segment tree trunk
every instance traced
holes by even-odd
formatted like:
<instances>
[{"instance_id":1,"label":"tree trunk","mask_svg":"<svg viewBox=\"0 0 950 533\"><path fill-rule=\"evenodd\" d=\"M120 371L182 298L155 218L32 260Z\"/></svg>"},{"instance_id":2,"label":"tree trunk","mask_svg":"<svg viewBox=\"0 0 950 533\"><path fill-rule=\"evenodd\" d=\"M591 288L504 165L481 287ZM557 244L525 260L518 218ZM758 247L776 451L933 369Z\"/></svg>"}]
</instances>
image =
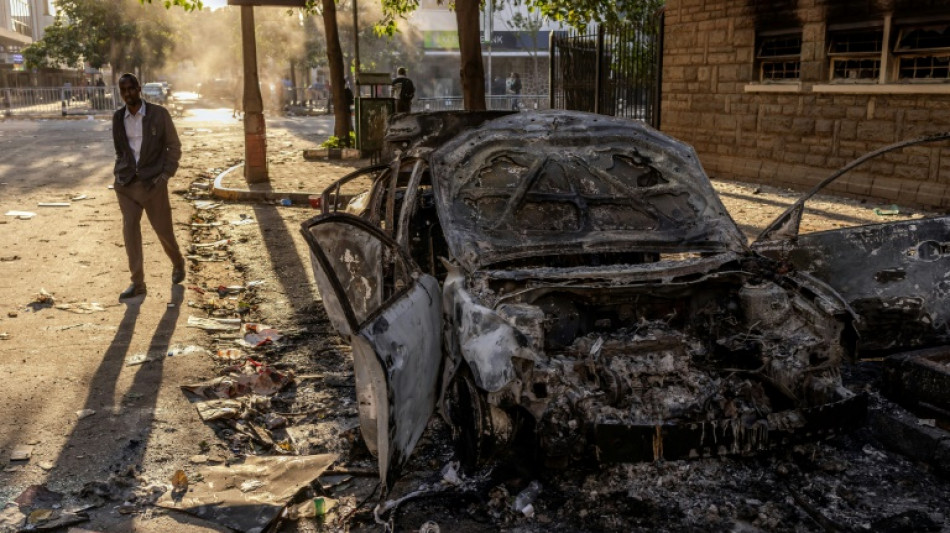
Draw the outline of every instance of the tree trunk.
<instances>
[{"instance_id":1,"label":"tree trunk","mask_svg":"<svg viewBox=\"0 0 950 533\"><path fill-rule=\"evenodd\" d=\"M350 118L350 112L346 102L344 90L345 86L343 55L339 37L335 0L322 0L323 16L327 47L327 51L334 110L334 134L344 145L349 146Z\"/></svg>"},{"instance_id":2,"label":"tree trunk","mask_svg":"<svg viewBox=\"0 0 950 533\"><path fill-rule=\"evenodd\" d=\"M455 7L460 49L460 72L463 95L464 107L468 111L486 110L485 91L485 76L482 58L479 25L480 12L478 0L456 0Z\"/></svg>"}]
</instances>

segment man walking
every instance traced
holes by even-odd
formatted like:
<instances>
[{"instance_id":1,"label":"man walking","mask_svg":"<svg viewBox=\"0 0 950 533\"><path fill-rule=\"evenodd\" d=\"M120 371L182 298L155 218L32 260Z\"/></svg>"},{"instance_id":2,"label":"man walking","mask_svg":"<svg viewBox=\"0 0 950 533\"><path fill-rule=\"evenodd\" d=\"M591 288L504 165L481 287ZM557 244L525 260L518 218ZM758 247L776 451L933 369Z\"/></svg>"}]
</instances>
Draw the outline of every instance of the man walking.
<instances>
[{"instance_id":1,"label":"man walking","mask_svg":"<svg viewBox=\"0 0 950 533\"><path fill-rule=\"evenodd\" d=\"M414 86L412 81L407 76L407 71L405 67L399 67L397 70L397 76L392 82L392 94L395 101L395 113L406 113L411 112L411 103L414 96Z\"/></svg>"},{"instance_id":2,"label":"man walking","mask_svg":"<svg viewBox=\"0 0 950 533\"><path fill-rule=\"evenodd\" d=\"M116 154L114 170L115 182L114 187L123 219L123 235L128 258L132 284L118 296L123 299L146 294L140 221L144 210L172 266L172 283L181 283L185 277L185 263L174 234L167 184L178 168L181 155L181 144L170 115L166 109L160 105L144 102L141 98L141 86L135 75L126 72L119 79L120 94L126 105L114 113L113 120L113 137Z\"/></svg>"},{"instance_id":3,"label":"man walking","mask_svg":"<svg viewBox=\"0 0 950 533\"><path fill-rule=\"evenodd\" d=\"M515 111L520 110L521 105L519 96L520 96L522 88L522 83L519 74L515 72L511 72L509 77L506 81L506 87L508 94L512 95L511 105L511 109Z\"/></svg>"}]
</instances>

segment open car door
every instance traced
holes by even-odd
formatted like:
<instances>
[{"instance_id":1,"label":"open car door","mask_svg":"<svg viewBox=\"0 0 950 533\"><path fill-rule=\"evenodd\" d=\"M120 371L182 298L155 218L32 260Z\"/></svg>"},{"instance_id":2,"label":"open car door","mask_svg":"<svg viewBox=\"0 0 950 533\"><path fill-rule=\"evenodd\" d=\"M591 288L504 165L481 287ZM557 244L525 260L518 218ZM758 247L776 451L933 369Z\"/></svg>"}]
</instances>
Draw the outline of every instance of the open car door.
<instances>
[{"instance_id":1,"label":"open car door","mask_svg":"<svg viewBox=\"0 0 950 533\"><path fill-rule=\"evenodd\" d=\"M377 455L381 481L386 489L391 488L423 432L436 404L436 388L441 369L441 297L437 279L421 273L409 257L383 232L366 221L348 214L328 214L315 217L303 223L302 230L309 244L315 277L331 322L341 334L351 339L361 432L369 450Z\"/></svg>"},{"instance_id":2,"label":"open car door","mask_svg":"<svg viewBox=\"0 0 950 533\"><path fill-rule=\"evenodd\" d=\"M835 289L850 305L858 317L859 347L863 354L888 353L911 348L950 343L950 216L878 224L798 235L806 200L849 170L874 157L906 146L950 138L950 134L941 133L888 146L857 159L814 187L774 221L759 237L752 247L759 253L790 264L796 271L811 275Z\"/></svg>"}]
</instances>

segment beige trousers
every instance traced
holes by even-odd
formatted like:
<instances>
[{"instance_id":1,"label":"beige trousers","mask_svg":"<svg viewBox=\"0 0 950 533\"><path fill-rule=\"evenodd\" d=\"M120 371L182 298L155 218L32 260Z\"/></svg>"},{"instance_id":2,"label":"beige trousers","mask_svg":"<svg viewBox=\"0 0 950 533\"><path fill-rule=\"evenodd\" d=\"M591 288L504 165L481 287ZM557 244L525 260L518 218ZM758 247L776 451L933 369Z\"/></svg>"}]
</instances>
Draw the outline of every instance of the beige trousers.
<instances>
[{"instance_id":1,"label":"beige trousers","mask_svg":"<svg viewBox=\"0 0 950 533\"><path fill-rule=\"evenodd\" d=\"M141 226L141 218L144 211L164 250L174 266L184 266L184 259L179 249L174 233L171 209L167 186L167 179L160 178L149 184L137 180L127 185L116 184L114 187L123 219L123 236L128 259L132 284L144 285L144 271Z\"/></svg>"}]
</instances>

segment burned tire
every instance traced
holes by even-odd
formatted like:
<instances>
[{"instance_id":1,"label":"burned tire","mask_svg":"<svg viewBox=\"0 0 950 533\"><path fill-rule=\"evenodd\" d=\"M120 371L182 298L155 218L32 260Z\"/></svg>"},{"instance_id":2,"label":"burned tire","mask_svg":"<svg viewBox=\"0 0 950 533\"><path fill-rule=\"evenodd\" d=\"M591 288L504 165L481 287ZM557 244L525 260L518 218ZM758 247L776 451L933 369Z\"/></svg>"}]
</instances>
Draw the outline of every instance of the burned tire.
<instances>
[{"instance_id":1,"label":"burned tire","mask_svg":"<svg viewBox=\"0 0 950 533\"><path fill-rule=\"evenodd\" d=\"M483 393L476 385L469 369L463 365L454 378L447 391L445 403L457 455L463 469L470 472L480 465L496 457L498 453L508 449L513 441L517 429L514 418L502 409L488 404Z\"/></svg>"}]
</instances>

